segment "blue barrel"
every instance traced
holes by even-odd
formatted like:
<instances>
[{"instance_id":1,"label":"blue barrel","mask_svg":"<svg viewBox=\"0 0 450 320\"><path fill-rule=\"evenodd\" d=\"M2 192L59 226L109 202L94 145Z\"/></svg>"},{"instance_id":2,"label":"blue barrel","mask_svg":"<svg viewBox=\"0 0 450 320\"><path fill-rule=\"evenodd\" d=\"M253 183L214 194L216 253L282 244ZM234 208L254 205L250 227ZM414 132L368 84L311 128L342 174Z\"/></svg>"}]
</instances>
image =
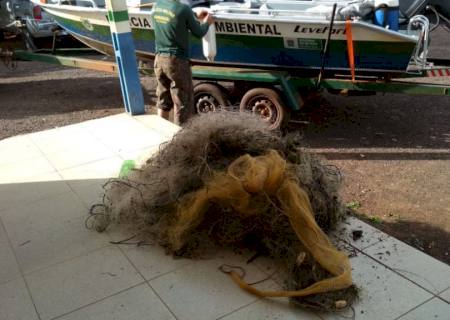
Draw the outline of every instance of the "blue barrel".
<instances>
[{"instance_id":1,"label":"blue barrel","mask_svg":"<svg viewBox=\"0 0 450 320\"><path fill-rule=\"evenodd\" d=\"M388 29L395 31L399 31L399 7L394 7L380 6L382 7L378 7L375 11L374 18L374 24L378 25L385 28L388 27Z\"/></svg>"}]
</instances>

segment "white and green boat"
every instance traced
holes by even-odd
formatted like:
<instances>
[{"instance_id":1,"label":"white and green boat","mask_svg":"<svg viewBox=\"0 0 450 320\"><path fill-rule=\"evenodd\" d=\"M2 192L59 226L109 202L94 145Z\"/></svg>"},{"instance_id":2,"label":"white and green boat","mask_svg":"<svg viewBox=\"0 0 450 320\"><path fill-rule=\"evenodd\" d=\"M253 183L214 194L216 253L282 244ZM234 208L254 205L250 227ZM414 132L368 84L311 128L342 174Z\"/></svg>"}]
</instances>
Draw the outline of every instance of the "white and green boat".
<instances>
[{"instance_id":1,"label":"white and green boat","mask_svg":"<svg viewBox=\"0 0 450 320\"><path fill-rule=\"evenodd\" d=\"M412 63L425 65L427 49L428 26L426 18L411 19L409 26L402 30L385 25L378 25L374 21L376 7L364 6L371 0L352 1L337 1L337 13L332 24L330 22L334 2L324 1L262 0L243 3L212 2L208 9L212 11L216 18L215 26L217 51L214 61L208 61L203 55L202 40L192 38L191 56L193 64L206 64L285 69L300 73L321 68L326 40L330 37L328 52L324 61L326 70L337 72L346 72L350 70L349 45L353 47L354 69L359 72L383 74L406 72ZM40 5L56 20L59 25L85 44L103 53L113 54L108 18L108 12L101 0L46 0L41 0ZM128 7L128 13L136 50L137 57L142 60L152 60L155 48L154 35L151 22L151 9L142 7ZM342 12L353 15L349 27L347 26ZM348 32L350 26L351 40Z\"/></svg>"}]
</instances>

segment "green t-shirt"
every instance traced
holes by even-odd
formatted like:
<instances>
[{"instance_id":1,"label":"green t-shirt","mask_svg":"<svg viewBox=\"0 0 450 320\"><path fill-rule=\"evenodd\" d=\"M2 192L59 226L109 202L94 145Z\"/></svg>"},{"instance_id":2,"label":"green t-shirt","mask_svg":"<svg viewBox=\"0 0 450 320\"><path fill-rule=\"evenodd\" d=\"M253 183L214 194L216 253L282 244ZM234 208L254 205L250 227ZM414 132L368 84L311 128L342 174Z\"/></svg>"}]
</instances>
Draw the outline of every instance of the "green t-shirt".
<instances>
[{"instance_id":1,"label":"green t-shirt","mask_svg":"<svg viewBox=\"0 0 450 320\"><path fill-rule=\"evenodd\" d=\"M163 55L174 56L185 59L189 59L190 53L190 33L199 38L203 37L207 33L209 25L205 23L200 24L197 20L191 8L186 5L181 3L177 0L158 0L153 8L152 21L155 33L156 53Z\"/></svg>"}]
</instances>

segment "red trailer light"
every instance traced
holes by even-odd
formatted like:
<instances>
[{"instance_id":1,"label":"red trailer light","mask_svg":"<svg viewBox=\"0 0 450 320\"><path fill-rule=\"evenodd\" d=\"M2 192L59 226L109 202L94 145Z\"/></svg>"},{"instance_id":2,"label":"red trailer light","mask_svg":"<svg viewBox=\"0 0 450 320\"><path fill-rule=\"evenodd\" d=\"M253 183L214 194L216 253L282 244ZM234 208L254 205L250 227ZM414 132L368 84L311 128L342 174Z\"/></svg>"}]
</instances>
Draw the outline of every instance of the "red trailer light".
<instances>
[{"instance_id":1,"label":"red trailer light","mask_svg":"<svg viewBox=\"0 0 450 320\"><path fill-rule=\"evenodd\" d=\"M42 10L40 6L34 6L33 9L33 16L35 20L42 20Z\"/></svg>"}]
</instances>

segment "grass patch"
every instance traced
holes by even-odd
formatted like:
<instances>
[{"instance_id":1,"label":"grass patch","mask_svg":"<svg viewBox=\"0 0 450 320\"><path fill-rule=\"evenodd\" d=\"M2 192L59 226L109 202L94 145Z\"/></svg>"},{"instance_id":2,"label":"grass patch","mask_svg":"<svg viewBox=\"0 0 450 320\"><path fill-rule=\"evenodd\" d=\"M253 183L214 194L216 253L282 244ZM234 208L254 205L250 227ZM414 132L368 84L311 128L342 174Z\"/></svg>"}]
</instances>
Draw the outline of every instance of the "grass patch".
<instances>
[{"instance_id":1,"label":"grass patch","mask_svg":"<svg viewBox=\"0 0 450 320\"><path fill-rule=\"evenodd\" d=\"M347 208L355 210L361 207L361 204L357 201L350 201L352 202L348 202L346 205Z\"/></svg>"},{"instance_id":2,"label":"grass patch","mask_svg":"<svg viewBox=\"0 0 450 320\"><path fill-rule=\"evenodd\" d=\"M383 222L381 218L380 217L372 216L373 217L369 217L369 221L370 221L375 224L381 224Z\"/></svg>"}]
</instances>

